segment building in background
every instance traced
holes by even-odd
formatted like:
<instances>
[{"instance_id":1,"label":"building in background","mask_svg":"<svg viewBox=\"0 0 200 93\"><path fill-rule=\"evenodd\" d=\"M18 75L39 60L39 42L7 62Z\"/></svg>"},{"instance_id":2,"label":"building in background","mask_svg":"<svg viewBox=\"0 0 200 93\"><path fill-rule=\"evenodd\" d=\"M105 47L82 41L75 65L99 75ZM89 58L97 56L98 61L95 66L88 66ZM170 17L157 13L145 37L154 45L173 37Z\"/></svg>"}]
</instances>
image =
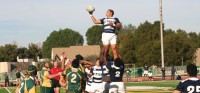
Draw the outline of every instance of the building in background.
<instances>
[{"instance_id":1,"label":"building in background","mask_svg":"<svg viewBox=\"0 0 200 93\"><path fill-rule=\"evenodd\" d=\"M74 46L59 48L52 48L51 57L52 60L55 59L55 55L56 55L60 56L64 51L67 55L67 59L68 58L71 60L75 58L75 55L79 54L83 56L83 57L92 56L90 55L95 55L99 56L101 51L100 45L90 45L86 46Z\"/></svg>"}]
</instances>

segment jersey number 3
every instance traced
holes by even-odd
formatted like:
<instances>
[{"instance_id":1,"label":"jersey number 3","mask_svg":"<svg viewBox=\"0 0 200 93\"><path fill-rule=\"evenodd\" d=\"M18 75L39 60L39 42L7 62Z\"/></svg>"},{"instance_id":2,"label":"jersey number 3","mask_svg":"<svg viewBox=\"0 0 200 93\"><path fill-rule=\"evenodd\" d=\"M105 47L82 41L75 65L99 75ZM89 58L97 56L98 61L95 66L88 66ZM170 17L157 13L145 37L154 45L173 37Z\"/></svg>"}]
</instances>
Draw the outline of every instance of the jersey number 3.
<instances>
[{"instance_id":1,"label":"jersey number 3","mask_svg":"<svg viewBox=\"0 0 200 93\"><path fill-rule=\"evenodd\" d=\"M72 83L76 83L76 80L75 80L77 76L75 75L77 74L72 74L72 78L71 81Z\"/></svg>"},{"instance_id":2,"label":"jersey number 3","mask_svg":"<svg viewBox=\"0 0 200 93\"><path fill-rule=\"evenodd\" d=\"M188 86L187 89L188 93L198 92L199 93L200 91L200 86L196 86L196 90L195 91L195 86Z\"/></svg>"}]
</instances>

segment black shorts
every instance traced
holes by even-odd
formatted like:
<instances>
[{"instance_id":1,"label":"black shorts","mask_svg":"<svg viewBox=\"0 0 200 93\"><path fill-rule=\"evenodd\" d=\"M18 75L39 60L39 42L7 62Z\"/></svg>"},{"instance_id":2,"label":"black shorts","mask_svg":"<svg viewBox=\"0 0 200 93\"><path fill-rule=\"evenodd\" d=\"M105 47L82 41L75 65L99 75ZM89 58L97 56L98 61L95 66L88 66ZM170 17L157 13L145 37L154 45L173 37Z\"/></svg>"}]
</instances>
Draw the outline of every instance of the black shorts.
<instances>
[{"instance_id":1,"label":"black shorts","mask_svg":"<svg viewBox=\"0 0 200 93\"><path fill-rule=\"evenodd\" d=\"M53 79L52 82L53 80L53 88L60 87L62 86L60 85L58 80Z\"/></svg>"},{"instance_id":2,"label":"black shorts","mask_svg":"<svg viewBox=\"0 0 200 93\"><path fill-rule=\"evenodd\" d=\"M153 76L150 76L149 79L153 79Z\"/></svg>"},{"instance_id":3,"label":"black shorts","mask_svg":"<svg viewBox=\"0 0 200 93\"><path fill-rule=\"evenodd\" d=\"M142 74L138 74L138 77L142 77Z\"/></svg>"}]
</instances>

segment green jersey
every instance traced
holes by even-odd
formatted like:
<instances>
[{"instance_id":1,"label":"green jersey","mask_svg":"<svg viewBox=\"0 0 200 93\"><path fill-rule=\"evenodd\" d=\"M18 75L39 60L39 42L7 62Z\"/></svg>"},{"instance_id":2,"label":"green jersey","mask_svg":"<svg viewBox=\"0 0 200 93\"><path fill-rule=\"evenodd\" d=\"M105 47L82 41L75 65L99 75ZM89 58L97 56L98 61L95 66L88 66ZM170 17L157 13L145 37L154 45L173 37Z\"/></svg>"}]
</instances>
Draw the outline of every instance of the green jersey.
<instances>
[{"instance_id":1,"label":"green jersey","mask_svg":"<svg viewBox=\"0 0 200 93\"><path fill-rule=\"evenodd\" d=\"M34 80L30 78L25 78L21 83L19 87L21 87L19 89L19 93L36 93L36 89Z\"/></svg>"},{"instance_id":2,"label":"green jersey","mask_svg":"<svg viewBox=\"0 0 200 93\"><path fill-rule=\"evenodd\" d=\"M74 68L72 68L70 69L65 71L64 74L66 74L67 77L68 89L67 91L74 91L76 93L80 93L81 89L81 82L83 75L83 73L79 70L73 71Z\"/></svg>"},{"instance_id":3,"label":"green jersey","mask_svg":"<svg viewBox=\"0 0 200 93\"><path fill-rule=\"evenodd\" d=\"M52 85L52 80L48 78L47 79L47 75L49 75L51 73L47 70L42 70L40 75L41 79L41 86L46 87L52 87L53 83Z\"/></svg>"}]
</instances>

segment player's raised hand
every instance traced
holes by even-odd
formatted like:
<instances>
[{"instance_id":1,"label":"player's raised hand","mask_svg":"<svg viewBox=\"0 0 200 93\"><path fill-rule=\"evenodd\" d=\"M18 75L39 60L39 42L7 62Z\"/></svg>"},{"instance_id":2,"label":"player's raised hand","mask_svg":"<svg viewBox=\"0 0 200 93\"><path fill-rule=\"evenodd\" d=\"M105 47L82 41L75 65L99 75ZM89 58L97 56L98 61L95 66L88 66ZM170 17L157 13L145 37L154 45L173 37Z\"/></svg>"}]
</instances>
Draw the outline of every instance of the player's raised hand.
<instances>
[{"instance_id":1,"label":"player's raised hand","mask_svg":"<svg viewBox=\"0 0 200 93\"><path fill-rule=\"evenodd\" d=\"M89 5L89 6L86 7L86 9L91 16L95 10L95 8L94 7Z\"/></svg>"},{"instance_id":2,"label":"player's raised hand","mask_svg":"<svg viewBox=\"0 0 200 93\"><path fill-rule=\"evenodd\" d=\"M89 14L92 15L94 11L88 11Z\"/></svg>"}]
</instances>

